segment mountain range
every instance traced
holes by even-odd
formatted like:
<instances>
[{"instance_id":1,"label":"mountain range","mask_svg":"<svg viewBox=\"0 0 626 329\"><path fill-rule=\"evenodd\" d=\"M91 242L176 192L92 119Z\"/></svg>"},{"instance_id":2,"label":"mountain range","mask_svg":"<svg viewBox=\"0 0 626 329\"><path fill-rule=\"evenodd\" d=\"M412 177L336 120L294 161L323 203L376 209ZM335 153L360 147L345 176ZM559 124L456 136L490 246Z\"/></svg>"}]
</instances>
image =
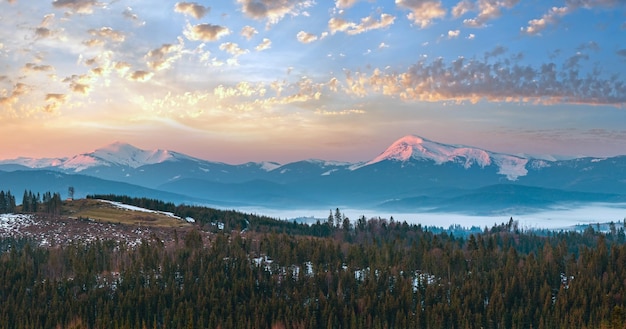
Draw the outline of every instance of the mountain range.
<instances>
[{"instance_id":1,"label":"mountain range","mask_svg":"<svg viewBox=\"0 0 626 329\"><path fill-rule=\"evenodd\" d=\"M229 208L256 206L281 209L345 207L413 212L418 211L458 212L476 214L494 214L530 212L571 203L600 202L618 203L626 202L626 156L604 158L586 157L561 160L503 154L469 146L444 144L409 134L396 141L371 161L353 163L319 160L305 160L283 164L272 162L252 162L236 165L199 159L177 152L165 150L143 150L122 142L117 142L90 152L66 158L19 158L0 161L0 190L12 190L18 197L22 190L66 192L73 185L77 197L93 194L122 194L131 196L156 198L177 203L201 204Z\"/></svg>"}]
</instances>

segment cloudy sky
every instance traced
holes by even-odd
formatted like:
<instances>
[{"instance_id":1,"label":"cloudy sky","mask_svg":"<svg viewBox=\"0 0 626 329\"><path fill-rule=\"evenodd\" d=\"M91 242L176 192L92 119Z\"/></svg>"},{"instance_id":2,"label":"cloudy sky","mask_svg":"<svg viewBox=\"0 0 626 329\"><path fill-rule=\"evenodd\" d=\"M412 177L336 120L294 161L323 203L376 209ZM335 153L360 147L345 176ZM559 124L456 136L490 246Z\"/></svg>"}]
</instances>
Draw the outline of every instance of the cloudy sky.
<instances>
[{"instance_id":1,"label":"cloudy sky","mask_svg":"<svg viewBox=\"0 0 626 329\"><path fill-rule=\"evenodd\" d=\"M66 156L89 151L119 140L145 149L164 148L215 161L234 163L267 160L283 162L312 158L348 161L371 160L395 140L410 133L445 143L470 145L508 153L608 156L626 153L626 2L622 0L394 0L224 0L187 2L135 0L0 0L0 158Z\"/></svg>"}]
</instances>

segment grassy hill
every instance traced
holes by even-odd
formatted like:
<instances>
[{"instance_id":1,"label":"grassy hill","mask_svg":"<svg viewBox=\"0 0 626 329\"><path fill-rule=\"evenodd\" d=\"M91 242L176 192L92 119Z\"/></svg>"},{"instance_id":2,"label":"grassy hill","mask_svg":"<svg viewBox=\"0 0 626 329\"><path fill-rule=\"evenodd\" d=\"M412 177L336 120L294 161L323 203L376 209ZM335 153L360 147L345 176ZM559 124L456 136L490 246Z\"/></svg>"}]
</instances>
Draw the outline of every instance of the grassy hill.
<instances>
[{"instance_id":1,"label":"grassy hill","mask_svg":"<svg viewBox=\"0 0 626 329\"><path fill-rule=\"evenodd\" d=\"M68 200L63 202L62 211L62 215L71 218L89 220L99 222L116 223L130 225L150 226L159 227L189 227L191 224L180 218L161 212L146 210L135 210L128 207L122 207L110 202L92 199L80 199L76 200Z\"/></svg>"}]
</instances>

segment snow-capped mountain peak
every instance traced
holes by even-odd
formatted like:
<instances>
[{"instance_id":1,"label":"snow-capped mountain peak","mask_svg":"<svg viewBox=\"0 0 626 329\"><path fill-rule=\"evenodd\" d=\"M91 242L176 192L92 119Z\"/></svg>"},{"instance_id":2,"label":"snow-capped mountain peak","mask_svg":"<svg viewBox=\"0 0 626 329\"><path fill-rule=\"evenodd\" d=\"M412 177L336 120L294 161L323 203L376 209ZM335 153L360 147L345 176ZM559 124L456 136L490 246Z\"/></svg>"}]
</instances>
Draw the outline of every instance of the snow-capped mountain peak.
<instances>
[{"instance_id":1,"label":"snow-capped mountain peak","mask_svg":"<svg viewBox=\"0 0 626 329\"><path fill-rule=\"evenodd\" d=\"M370 163L374 163L386 160L406 161L410 159L423 159L432 160L436 163L439 164L457 159L464 158L465 162L464 166L468 168L474 163L482 167L486 166L491 164L491 159L488 152L477 148L462 146L456 146L443 144L431 141L418 136L408 135L396 141Z\"/></svg>"},{"instance_id":2,"label":"snow-capped mountain peak","mask_svg":"<svg viewBox=\"0 0 626 329\"><path fill-rule=\"evenodd\" d=\"M449 162L454 162L461 163L466 169L475 164L482 168L494 164L499 168L499 174L506 175L508 179L515 180L519 177L528 174L525 166L529 159L510 155L495 153L472 147L460 145L451 145L439 143L414 135L407 135L397 140L382 153L374 159L367 163L366 166L372 164L387 160L396 161L407 161L411 159L424 160L430 160L438 164Z\"/></svg>"},{"instance_id":3,"label":"snow-capped mountain peak","mask_svg":"<svg viewBox=\"0 0 626 329\"><path fill-rule=\"evenodd\" d=\"M126 143L116 142L109 145L95 150L91 155L98 158L103 159L109 162L129 166L135 168L149 164L154 164L164 162L174 157L169 151L160 149L152 150L143 150Z\"/></svg>"},{"instance_id":4,"label":"snow-capped mountain peak","mask_svg":"<svg viewBox=\"0 0 626 329\"><path fill-rule=\"evenodd\" d=\"M39 158L19 157L14 159L0 160L0 164L12 164L21 165L30 168L34 168L36 169L62 165L61 164L68 159L64 158Z\"/></svg>"},{"instance_id":5,"label":"snow-capped mountain peak","mask_svg":"<svg viewBox=\"0 0 626 329\"><path fill-rule=\"evenodd\" d=\"M160 163L174 158L173 153L165 150L143 150L126 143L116 142L109 145L99 148L92 152L74 156L61 164L60 167L64 169L71 169L77 172L96 166L107 166L116 165L127 166L133 168L137 168L144 165Z\"/></svg>"}]
</instances>

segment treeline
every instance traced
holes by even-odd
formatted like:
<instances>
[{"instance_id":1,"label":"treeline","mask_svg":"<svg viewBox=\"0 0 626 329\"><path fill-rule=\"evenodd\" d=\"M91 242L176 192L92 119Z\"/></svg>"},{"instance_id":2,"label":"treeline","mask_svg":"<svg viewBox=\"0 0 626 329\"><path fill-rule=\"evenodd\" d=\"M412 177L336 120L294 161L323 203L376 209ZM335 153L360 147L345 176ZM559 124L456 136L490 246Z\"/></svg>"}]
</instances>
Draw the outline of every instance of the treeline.
<instances>
[{"instance_id":1,"label":"treeline","mask_svg":"<svg viewBox=\"0 0 626 329\"><path fill-rule=\"evenodd\" d=\"M14 213L16 210L16 201L14 196L12 195L10 191L4 192L6 191L1 190L0 193L0 214L7 213Z\"/></svg>"},{"instance_id":2,"label":"treeline","mask_svg":"<svg viewBox=\"0 0 626 329\"><path fill-rule=\"evenodd\" d=\"M0 328L375 328L626 328L626 250L623 227L605 233L591 227L583 232L556 232L544 235L521 231L509 222L463 238L445 232L437 233L421 226L381 219L364 219L347 229L333 225L330 236L323 238L253 230L205 235L193 229L170 246L152 237L133 248L110 241L98 241L85 245L75 244L47 249L25 240L0 240L0 265Z\"/></svg>"},{"instance_id":3,"label":"treeline","mask_svg":"<svg viewBox=\"0 0 626 329\"><path fill-rule=\"evenodd\" d=\"M49 191L44 193L43 196L39 193L36 194L29 190L24 192L21 211L25 213L44 213L49 215L60 216L62 209L62 200L59 192L53 193Z\"/></svg>"},{"instance_id":4,"label":"treeline","mask_svg":"<svg viewBox=\"0 0 626 329\"><path fill-rule=\"evenodd\" d=\"M285 233L299 235L306 235L318 237L327 237L332 235L334 231L333 221L320 223L319 222L311 225L279 220L265 216L253 214L249 214L233 210L224 210L216 209L200 206L180 204L182 205L176 205L170 202L165 202L155 199L124 196L109 194L87 195L88 199L100 199L118 202L152 210L170 212L182 218L192 217L197 224L207 231L218 231L216 224L219 223L223 224L223 230L228 232L232 230L239 231L246 230L250 231L268 233L272 232L279 233ZM341 215L343 220L346 216Z\"/></svg>"}]
</instances>

